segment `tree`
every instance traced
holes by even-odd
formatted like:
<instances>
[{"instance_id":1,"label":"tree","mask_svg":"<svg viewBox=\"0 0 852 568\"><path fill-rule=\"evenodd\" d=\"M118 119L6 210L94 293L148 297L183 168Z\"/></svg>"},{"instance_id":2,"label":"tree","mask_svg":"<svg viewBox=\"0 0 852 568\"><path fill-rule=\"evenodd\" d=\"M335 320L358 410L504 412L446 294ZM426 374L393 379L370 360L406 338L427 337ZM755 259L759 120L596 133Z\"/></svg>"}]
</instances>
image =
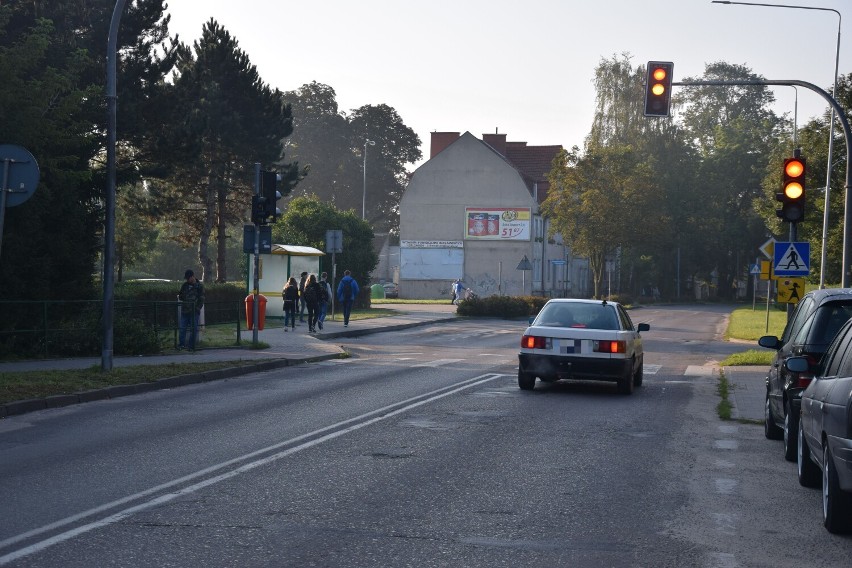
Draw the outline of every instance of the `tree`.
<instances>
[{"instance_id":1,"label":"tree","mask_svg":"<svg viewBox=\"0 0 852 568\"><path fill-rule=\"evenodd\" d=\"M342 268L336 276L342 277L342 270L350 270L353 276L362 286L370 280L370 274L378 264L379 259L373 247L373 232L368 223L352 210L341 212L332 205L315 196L293 198L286 211L272 228L273 242L315 247L320 250L325 250L326 230L343 230L343 252L336 255L337 265ZM322 259L322 269L332 274L331 258L327 256Z\"/></svg>"},{"instance_id":2,"label":"tree","mask_svg":"<svg viewBox=\"0 0 852 568\"><path fill-rule=\"evenodd\" d=\"M399 223L399 203L408 179L406 164L416 162L421 158L420 139L412 129L405 125L395 109L386 105L366 105L352 111L349 117L353 147L358 148L363 160L364 140L375 141L375 146L370 146L367 163L366 204L367 219L375 229L384 232L390 231L398 233Z\"/></svg>"},{"instance_id":3,"label":"tree","mask_svg":"<svg viewBox=\"0 0 852 568\"><path fill-rule=\"evenodd\" d=\"M108 0L77 1L59 0L52 2L11 3L0 7L0 141L25 146L37 159L41 173L40 184L30 201L7 212L0 270L3 297L19 299L70 298L90 298L94 291L92 277L100 244L103 214L105 123L107 118L103 97L106 36L115 2ZM157 106L158 85L170 64L171 50L163 43L169 18L163 16L164 2L152 0L128 5L119 38L121 53L119 71L119 125L119 145L126 147L144 136L147 112ZM118 170L121 178L138 177L138 169L131 164Z\"/></svg>"},{"instance_id":4,"label":"tree","mask_svg":"<svg viewBox=\"0 0 852 568\"><path fill-rule=\"evenodd\" d=\"M742 276L755 248L765 239L765 223L755 208L756 201L764 198L761 183L767 162L783 133L784 123L768 107L775 99L767 86L701 86L687 89L678 99L684 106L683 121L689 138L695 141L701 159L695 191L701 197L701 213L695 220L703 238L691 244L698 263L707 277L714 270L718 276L720 296L729 297L734 278ZM735 80L760 78L743 66L719 62L707 65L703 80Z\"/></svg>"},{"instance_id":5,"label":"tree","mask_svg":"<svg viewBox=\"0 0 852 568\"><path fill-rule=\"evenodd\" d=\"M272 89L262 81L255 67L233 37L212 18L204 26L201 38L194 43L193 49L179 49L178 71L173 98L171 126L159 142L162 157L168 152L171 171L169 183L158 186L160 203L165 203L186 229L182 236L185 241L196 240L204 281L211 281L214 256L209 249L210 238L216 238L216 282L227 280L226 259L228 228L246 219L255 185L254 163L258 162L268 168L281 163L284 139L293 132L291 109L284 101L281 91ZM282 164L281 168L287 171L298 165Z\"/></svg>"},{"instance_id":6,"label":"tree","mask_svg":"<svg viewBox=\"0 0 852 568\"><path fill-rule=\"evenodd\" d=\"M575 149L571 154L563 149L556 158L548 178L551 188L542 206L543 214L550 218L551 233L559 233L571 243L573 253L589 257L596 297L600 296L606 258L615 255L620 247L642 249L656 230L647 223L638 231L638 221L654 215L655 197L660 192L652 169L646 160L627 146L597 148L580 157ZM665 225L664 221L655 216L655 225Z\"/></svg>"},{"instance_id":7,"label":"tree","mask_svg":"<svg viewBox=\"0 0 852 568\"><path fill-rule=\"evenodd\" d=\"M339 110L335 92L330 86L313 82L284 95L292 105L294 118L294 133L288 142L287 149L292 158L311 167L310 174L294 196L316 195L341 210L353 210L361 214L362 202L366 202L367 218L375 229L383 232L398 230L398 203L407 181L406 164L415 162L421 158L419 137L405 124L395 110L387 105L366 105L353 110L348 116ZM366 187L366 200L364 200L364 144L367 139L376 143L368 148Z\"/></svg>"}]
</instances>

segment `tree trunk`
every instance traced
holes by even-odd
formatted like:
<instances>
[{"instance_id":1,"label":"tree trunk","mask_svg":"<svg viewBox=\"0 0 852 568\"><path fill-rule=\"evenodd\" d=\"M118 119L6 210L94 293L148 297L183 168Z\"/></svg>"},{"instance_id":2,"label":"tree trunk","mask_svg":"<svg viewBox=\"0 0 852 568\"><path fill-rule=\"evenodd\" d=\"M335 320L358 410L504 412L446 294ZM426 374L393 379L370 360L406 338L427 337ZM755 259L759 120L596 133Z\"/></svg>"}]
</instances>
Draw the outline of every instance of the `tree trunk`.
<instances>
[{"instance_id":1,"label":"tree trunk","mask_svg":"<svg viewBox=\"0 0 852 568\"><path fill-rule=\"evenodd\" d=\"M227 188L221 186L217 192L217 210L218 212L216 230L217 248L217 256L216 263L217 273L215 281L218 283L223 283L227 281L227 266L226 261L227 251L226 247L227 243L226 209L227 193Z\"/></svg>"},{"instance_id":2,"label":"tree trunk","mask_svg":"<svg viewBox=\"0 0 852 568\"><path fill-rule=\"evenodd\" d=\"M206 209L204 222L199 239L199 259L202 269L202 282L209 282L213 271L213 263L209 253L209 242L213 229L216 216L216 191L210 178L207 186L205 203Z\"/></svg>"}]
</instances>

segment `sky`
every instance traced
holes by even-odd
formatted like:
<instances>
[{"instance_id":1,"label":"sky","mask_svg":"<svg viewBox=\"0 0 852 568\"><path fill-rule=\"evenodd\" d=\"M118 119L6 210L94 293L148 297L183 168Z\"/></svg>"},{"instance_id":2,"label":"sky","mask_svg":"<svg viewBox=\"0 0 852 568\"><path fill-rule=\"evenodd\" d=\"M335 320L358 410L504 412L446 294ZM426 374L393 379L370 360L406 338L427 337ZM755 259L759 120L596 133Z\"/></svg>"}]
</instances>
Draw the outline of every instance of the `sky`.
<instances>
[{"instance_id":1,"label":"sky","mask_svg":"<svg viewBox=\"0 0 852 568\"><path fill-rule=\"evenodd\" d=\"M430 132L505 133L508 140L537 145L582 146L592 124L595 102L594 73L601 60L628 53L634 68L651 60L674 62L674 81L701 77L706 64L721 61L744 65L768 80L805 80L825 89L833 87L840 17L833 11L714 4L709 0L359 0L167 0L171 32L188 44L200 37L203 24L212 17L234 37L269 86L288 92L316 80L335 89L340 110L346 112L364 105L385 104L395 109L404 123L420 137L424 161L429 157ZM820 96L805 88L771 87L777 99L774 111L792 117L797 106L799 125L829 108ZM839 75L852 73L852 0L824 0L809 2L782 0L779 4L835 9L842 14Z\"/></svg>"}]
</instances>

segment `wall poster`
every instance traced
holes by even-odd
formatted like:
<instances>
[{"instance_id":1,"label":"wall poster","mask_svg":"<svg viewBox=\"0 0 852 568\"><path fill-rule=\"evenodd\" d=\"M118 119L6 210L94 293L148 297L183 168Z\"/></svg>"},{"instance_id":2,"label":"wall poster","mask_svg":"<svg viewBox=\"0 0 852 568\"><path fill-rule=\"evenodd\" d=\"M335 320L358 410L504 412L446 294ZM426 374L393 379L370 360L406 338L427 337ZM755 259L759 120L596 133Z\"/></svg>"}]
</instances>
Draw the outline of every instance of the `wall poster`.
<instances>
[{"instance_id":1,"label":"wall poster","mask_svg":"<svg viewBox=\"0 0 852 568\"><path fill-rule=\"evenodd\" d=\"M529 241L531 229L531 208L489 208L465 207L465 239L474 240L508 240Z\"/></svg>"}]
</instances>

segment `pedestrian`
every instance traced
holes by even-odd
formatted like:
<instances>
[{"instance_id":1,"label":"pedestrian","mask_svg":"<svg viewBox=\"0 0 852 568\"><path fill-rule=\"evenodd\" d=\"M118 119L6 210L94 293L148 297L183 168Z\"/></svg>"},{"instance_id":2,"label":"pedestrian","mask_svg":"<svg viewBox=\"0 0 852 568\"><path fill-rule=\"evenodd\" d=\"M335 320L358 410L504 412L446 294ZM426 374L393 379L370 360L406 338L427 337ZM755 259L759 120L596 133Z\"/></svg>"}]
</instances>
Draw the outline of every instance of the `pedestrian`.
<instances>
[{"instance_id":1,"label":"pedestrian","mask_svg":"<svg viewBox=\"0 0 852 568\"><path fill-rule=\"evenodd\" d=\"M331 287L327 280L327 273L323 272L321 275L321 279L319 283L320 287L320 291L319 312L317 322L319 330L323 330L324 325L324 321L326 317L329 303L331 302L332 294Z\"/></svg>"},{"instance_id":2,"label":"pedestrian","mask_svg":"<svg viewBox=\"0 0 852 568\"><path fill-rule=\"evenodd\" d=\"M187 269L185 273L185 281L180 288L178 296L180 307L179 340L178 351L187 348L186 337L187 331L189 331L188 349L194 352L199 324L199 316L204 303L204 285L196 279L193 270Z\"/></svg>"},{"instance_id":3,"label":"pedestrian","mask_svg":"<svg viewBox=\"0 0 852 568\"><path fill-rule=\"evenodd\" d=\"M349 270L345 270L343 278L339 284L337 290L337 296L338 302L342 304L343 308L344 322L344 327L348 327L351 310L355 299L359 293L359 287Z\"/></svg>"},{"instance_id":4,"label":"pedestrian","mask_svg":"<svg viewBox=\"0 0 852 568\"><path fill-rule=\"evenodd\" d=\"M290 277L282 290L283 304L285 317L284 328L285 332L288 331L288 321L295 332L296 314L297 306L299 302L299 293L298 284L295 277Z\"/></svg>"},{"instance_id":5,"label":"pedestrian","mask_svg":"<svg viewBox=\"0 0 852 568\"><path fill-rule=\"evenodd\" d=\"M303 271L300 276L299 287L300 304L299 311L300 323L304 323L304 316L306 308L305 302L303 297L304 293L304 288L307 280L308 274L307 272Z\"/></svg>"},{"instance_id":6,"label":"pedestrian","mask_svg":"<svg viewBox=\"0 0 852 568\"><path fill-rule=\"evenodd\" d=\"M309 333L315 333L316 329L320 294L320 287L315 274L310 274L304 287L303 298L307 309L309 329Z\"/></svg>"},{"instance_id":7,"label":"pedestrian","mask_svg":"<svg viewBox=\"0 0 852 568\"><path fill-rule=\"evenodd\" d=\"M462 300L464 291L470 291L464 285L460 279L456 279L452 285L453 295L453 299L451 303L456 304Z\"/></svg>"}]
</instances>

